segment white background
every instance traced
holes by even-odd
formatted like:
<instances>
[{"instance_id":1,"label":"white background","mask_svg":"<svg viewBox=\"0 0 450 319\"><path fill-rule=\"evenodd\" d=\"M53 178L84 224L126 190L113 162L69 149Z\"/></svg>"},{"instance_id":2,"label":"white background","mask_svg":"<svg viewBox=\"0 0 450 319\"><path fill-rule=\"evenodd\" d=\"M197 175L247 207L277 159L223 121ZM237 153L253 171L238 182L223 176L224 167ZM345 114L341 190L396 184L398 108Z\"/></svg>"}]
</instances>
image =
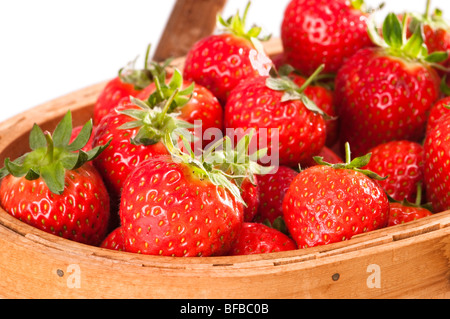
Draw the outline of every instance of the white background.
<instances>
[{"instance_id":1,"label":"white background","mask_svg":"<svg viewBox=\"0 0 450 319\"><path fill-rule=\"evenodd\" d=\"M114 77L119 69L137 56L143 56L148 43L152 43L155 50L175 0L63 0L0 0L0 122L42 103L70 92ZM253 0L247 19L248 25L258 24L275 37L279 37L283 12L289 0ZM382 17L386 12L398 12L409 11L424 12L426 0L384 0L386 7L378 14ZM229 0L222 15L226 18L235 13L237 9L244 10L248 0ZM450 0L433 0L431 7L438 7L444 11L444 16L450 18ZM369 6L378 6L383 0L365 0Z\"/></svg>"}]
</instances>

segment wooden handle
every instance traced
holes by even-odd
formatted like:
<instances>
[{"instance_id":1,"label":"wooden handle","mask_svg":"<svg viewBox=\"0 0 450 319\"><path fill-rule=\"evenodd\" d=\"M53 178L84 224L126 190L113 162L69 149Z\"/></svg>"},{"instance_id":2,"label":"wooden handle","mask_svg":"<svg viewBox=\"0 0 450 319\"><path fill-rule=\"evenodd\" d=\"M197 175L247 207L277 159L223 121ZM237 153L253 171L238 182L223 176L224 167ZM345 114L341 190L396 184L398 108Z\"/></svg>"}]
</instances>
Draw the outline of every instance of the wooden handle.
<instances>
[{"instance_id":1,"label":"wooden handle","mask_svg":"<svg viewBox=\"0 0 450 319\"><path fill-rule=\"evenodd\" d=\"M213 33L216 25L216 17L223 9L227 0L177 0L172 11L153 57L154 61L162 61L168 58L184 56L189 50L194 43L200 39Z\"/></svg>"}]
</instances>

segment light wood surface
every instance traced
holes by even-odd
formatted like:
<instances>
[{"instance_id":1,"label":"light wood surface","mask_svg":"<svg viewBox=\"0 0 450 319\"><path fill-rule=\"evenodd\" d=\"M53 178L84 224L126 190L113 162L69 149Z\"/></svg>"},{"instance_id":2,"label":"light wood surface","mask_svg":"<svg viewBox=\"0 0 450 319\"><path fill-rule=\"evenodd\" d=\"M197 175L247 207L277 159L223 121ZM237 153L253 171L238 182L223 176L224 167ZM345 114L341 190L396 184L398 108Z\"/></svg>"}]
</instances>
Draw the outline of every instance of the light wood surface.
<instances>
[{"instance_id":1,"label":"light wood surface","mask_svg":"<svg viewBox=\"0 0 450 319\"><path fill-rule=\"evenodd\" d=\"M279 253L232 257L178 258L142 255L108 250L76 243L48 234L19 221L0 209L0 297L9 298L246 298L450 298L450 210L414 222L375 231L357 236L348 241L325 246ZM0 162L6 157L15 158L28 150L28 134L34 122L51 130L68 109L72 110L75 124L82 124L91 116L94 102L105 83L99 83L41 105L0 124ZM265 44L270 55L281 51L280 40L274 39ZM182 68L183 59L176 59L175 64Z\"/></svg>"},{"instance_id":2,"label":"light wood surface","mask_svg":"<svg viewBox=\"0 0 450 319\"><path fill-rule=\"evenodd\" d=\"M184 56L195 42L206 36L212 34L216 26L216 16L221 13L226 3L226 0L177 0L172 11L153 57L157 61L162 61L168 58L174 58Z\"/></svg>"}]
</instances>

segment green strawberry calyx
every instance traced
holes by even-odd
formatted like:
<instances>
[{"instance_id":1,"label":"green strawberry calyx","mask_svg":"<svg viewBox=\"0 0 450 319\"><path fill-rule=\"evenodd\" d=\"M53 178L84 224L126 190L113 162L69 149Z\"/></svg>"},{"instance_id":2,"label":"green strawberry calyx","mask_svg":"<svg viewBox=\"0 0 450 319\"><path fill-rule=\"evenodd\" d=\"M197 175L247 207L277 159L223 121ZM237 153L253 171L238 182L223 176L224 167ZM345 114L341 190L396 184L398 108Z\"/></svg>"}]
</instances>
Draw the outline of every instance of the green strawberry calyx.
<instances>
[{"instance_id":1,"label":"green strawberry calyx","mask_svg":"<svg viewBox=\"0 0 450 319\"><path fill-rule=\"evenodd\" d=\"M370 170L361 168L364 167L369 163L372 153L368 153L362 156L351 159L351 152L349 142L345 142L345 163L338 163L334 164L325 162L321 156L314 156L313 159L320 165L324 165L329 166L335 169L349 169L357 171L373 179L381 181L386 179L387 177L383 177Z\"/></svg>"},{"instance_id":2,"label":"green strawberry calyx","mask_svg":"<svg viewBox=\"0 0 450 319\"><path fill-rule=\"evenodd\" d=\"M408 13L404 15L401 22L395 13L389 13L384 20L382 28L382 34L381 36L372 16L368 21L368 33L373 43L385 49L391 55L399 57L407 60L418 61L425 63L442 70L449 71L438 63L448 59L448 52L438 51L429 53L424 41L423 28L423 24L417 24L414 31L411 36L407 38L408 19L409 15Z\"/></svg>"},{"instance_id":3,"label":"green strawberry calyx","mask_svg":"<svg viewBox=\"0 0 450 319\"><path fill-rule=\"evenodd\" d=\"M322 115L325 120L330 120L335 118L328 115L321 109L308 97L304 94L304 90L314 81L324 68L324 64L322 64L308 77L301 87L300 87L289 78L289 74L294 70L291 66L285 65L278 71L273 68L271 70L270 75L266 80L266 86L271 89L276 91L280 91L284 92L281 101L283 102L295 100L300 100L304 104L306 108L315 113Z\"/></svg>"},{"instance_id":4,"label":"green strawberry calyx","mask_svg":"<svg viewBox=\"0 0 450 319\"><path fill-rule=\"evenodd\" d=\"M28 180L34 180L42 177L51 192L55 194L63 194L65 187L65 172L79 168L87 162L94 159L109 145L110 141L104 145L98 146L86 152L82 150L89 140L92 132L93 125L91 119L86 123L72 143L70 143L72 132L72 115L70 109L58 124L52 134L46 130L45 132L36 124L34 124L29 135L29 144L31 151L12 161L7 157L4 162L4 167L0 169L0 179L10 174L16 177L24 177Z\"/></svg>"},{"instance_id":5,"label":"green strawberry calyx","mask_svg":"<svg viewBox=\"0 0 450 319\"><path fill-rule=\"evenodd\" d=\"M245 206L247 205L243 199L241 193L241 186L244 180L248 179L255 184L255 174L266 174L272 171L273 167L265 167L260 165L255 161L266 154L267 150L259 150L248 156L248 147L252 134L247 135L240 139L235 148L231 148L231 139L227 136L215 143L199 154L192 150L189 138L183 135L178 135L179 139L175 139L168 134L165 138L165 143L174 161L185 163L200 180L208 179L212 184L227 189L237 200ZM181 139L183 144L182 148L175 142Z\"/></svg>"},{"instance_id":6,"label":"green strawberry calyx","mask_svg":"<svg viewBox=\"0 0 450 319\"><path fill-rule=\"evenodd\" d=\"M251 3L252 2L248 1L243 15L241 16L238 9L235 15L231 16L225 21L221 15L217 16L218 25L224 28L224 30L239 37L245 38L253 44L257 51L264 52L263 45L262 47L261 41L266 41L270 39L271 35L260 36L262 28L258 26L253 26L248 30L246 30L246 20L248 12Z\"/></svg>"},{"instance_id":7,"label":"green strawberry calyx","mask_svg":"<svg viewBox=\"0 0 450 319\"><path fill-rule=\"evenodd\" d=\"M139 108L133 109L118 110L118 113L126 115L134 119L122 125L118 129L130 129L139 128L135 137L131 138L131 143L135 145L151 145L163 140L163 138L167 133L171 134L178 131L186 136L190 134L188 129L193 128L192 124L178 118L180 114L175 111L185 105L193 95L194 83L185 89L181 90L183 80L179 70L175 70L170 82L166 84L163 76L162 82L157 78L155 78L156 91L145 101L130 96L130 101Z\"/></svg>"},{"instance_id":8,"label":"green strawberry calyx","mask_svg":"<svg viewBox=\"0 0 450 319\"><path fill-rule=\"evenodd\" d=\"M166 72L167 67L171 64L172 59L168 59L160 63L151 60L150 53L151 45L149 44L146 51L145 58L144 67L141 69L136 68L136 62L138 57L131 61L124 67L119 70L118 75L122 82L134 85L135 90L141 90L149 85L154 82L155 78L163 76Z\"/></svg>"}]
</instances>

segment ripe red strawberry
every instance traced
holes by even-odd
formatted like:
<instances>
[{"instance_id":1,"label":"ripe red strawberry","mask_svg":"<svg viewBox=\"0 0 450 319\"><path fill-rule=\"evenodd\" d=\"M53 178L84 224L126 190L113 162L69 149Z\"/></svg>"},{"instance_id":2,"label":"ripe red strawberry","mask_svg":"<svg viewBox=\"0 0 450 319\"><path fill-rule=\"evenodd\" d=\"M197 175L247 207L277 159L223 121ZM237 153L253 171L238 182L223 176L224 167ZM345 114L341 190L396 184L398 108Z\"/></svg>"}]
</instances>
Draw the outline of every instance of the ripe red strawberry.
<instances>
[{"instance_id":1,"label":"ripe red strawberry","mask_svg":"<svg viewBox=\"0 0 450 319\"><path fill-rule=\"evenodd\" d=\"M410 18L408 18L408 35L412 34L418 25L422 26L425 44L429 52L445 52L450 53L450 25L444 18L441 10L437 9L432 13L430 11L430 1L426 1L426 9L424 14L412 14ZM450 67L450 61L448 58L439 63L445 67Z\"/></svg>"},{"instance_id":2,"label":"ripe red strawberry","mask_svg":"<svg viewBox=\"0 0 450 319\"><path fill-rule=\"evenodd\" d=\"M260 194L260 200L259 211L255 219L260 222L268 221L272 224L276 219L283 216L282 204L283 202L284 196L294 178L297 176L298 172L291 168L286 166L280 166L275 168L267 174L262 175L258 175L258 183Z\"/></svg>"},{"instance_id":3,"label":"ripe red strawberry","mask_svg":"<svg viewBox=\"0 0 450 319\"><path fill-rule=\"evenodd\" d=\"M320 165L313 166L300 172L291 184L284 198L283 207L284 219L289 232L299 247L310 247L327 244L350 239L357 234L381 228L386 226L389 218L389 203L388 198L381 186L373 178L379 178L376 174L360 169L370 160L370 155L349 160L349 149L345 163L331 165L324 162Z\"/></svg>"},{"instance_id":4,"label":"ripe red strawberry","mask_svg":"<svg viewBox=\"0 0 450 319\"><path fill-rule=\"evenodd\" d=\"M450 113L450 96L446 96L438 100L434 103L430 109L429 114L427 120L427 127L426 131L427 131L435 127L437 122L445 115Z\"/></svg>"},{"instance_id":5,"label":"ripe red strawberry","mask_svg":"<svg viewBox=\"0 0 450 319\"><path fill-rule=\"evenodd\" d=\"M432 215L432 213L427 209L422 207L418 207L406 205L401 203L390 203L390 214L389 219L388 226L392 226L420 219Z\"/></svg>"},{"instance_id":6,"label":"ripe red strawberry","mask_svg":"<svg viewBox=\"0 0 450 319\"><path fill-rule=\"evenodd\" d=\"M415 142L404 140L397 140L381 144L371 149L370 151L372 155L370 161L365 168L387 178L378 182L390 197L398 201L406 200L410 202L415 202L417 185L423 182L424 156L422 145Z\"/></svg>"},{"instance_id":7,"label":"ripe red strawberry","mask_svg":"<svg viewBox=\"0 0 450 319\"><path fill-rule=\"evenodd\" d=\"M92 122L88 122L83 128L77 138L69 144L72 128L72 117L69 111L55 129L52 136L49 132L44 132L35 124L30 133L30 152L12 162L7 158L5 162L5 167L0 170L1 183L0 188L0 205L11 215L24 222L49 233L68 239L91 245L99 245L106 233L110 214L109 207L109 195L100 175L92 165L88 165L87 161L94 159L107 145L95 148L87 152L81 150L89 139L92 126Z\"/></svg>"},{"instance_id":8,"label":"ripe red strawberry","mask_svg":"<svg viewBox=\"0 0 450 319\"><path fill-rule=\"evenodd\" d=\"M159 75L164 72L169 60L160 65L155 62L152 62L149 57L150 45L147 48L145 59L145 64L143 69L135 69L135 61L130 62L127 66L119 70L119 74L108 82L100 93L94 106L93 122L96 126L100 122L102 118L112 111L118 104L122 98L131 96L136 97L136 95L153 82L154 77Z\"/></svg>"},{"instance_id":9,"label":"ripe red strawberry","mask_svg":"<svg viewBox=\"0 0 450 319\"><path fill-rule=\"evenodd\" d=\"M241 195L246 205L244 208L244 221L249 222L253 221L255 217L258 213L258 209L260 200L259 181L255 175L255 179L253 183L248 179L244 180L241 186Z\"/></svg>"},{"instance_id":10,"label":"ripe red strawberry","mask_svg":"<svg viewBox=\"0 0 450 319\"><path fill-rule=\"evenodd\" d=\"M202 169L193 164L173 161L170 156L160 156L148 160L131 174L127 180L122 195L120 213L125 242L126 251L145 254L175 256L206 256L226 254L239 233L243 222L243 205L228 189L222 186L215 185Z\"/></svg>"},{"instance_id":11,"label":"ripe red strawberry","mask_svg":"<svg viewBox=\"0 0 450 319\"><path fill-rule=\"evenodd\" d=\"M102 145L111 140L109 147L95 159L94 163L102 175L112 195L116 198L120 198L120 193L126 178L134 169L144 161L154 156L168 153L163 141L166 136L177 130L191 128L190 124L178 118L178 114L170 112L188 101L186 94L190 94L190 89L180 91L175 90L169 98L154 98L146 103L140 100L127 98L122 99L116 108L116 112L112 112L102 119L98 126L94 139L94 145Z\"/></svg>"},{"instance_id":12,"label":"ripe red strawberry","mask_svg":"<svg viewBox=\"0 0 450 319\"><path fill-rule=\"evenodd\" d=\"M330 118L325 121L326 125L326 140L325 145L331 147L337 142L339 134L338 129L338 121L335 107L334 98L334 93L330 86L325 83L320 82L320 78L316 78L312 83L308 83L303 93L316 104L322 111L330 117ZM298 74L292 72L288 76L300 87L306 84L307 78Z\"/></svg>"},{"instance_id":13,"label":"ripe red strawberry","mask_svg":"<svg viewBox=\"0 0 450 319\"><path fill-rule=\"evenodd\" d=\"M450 181L449 183L450 170L450 114L446 115L438 121L434 127L428 131L424 143L424 152L425 156L424 165L424 179L427 201L431 202L434 212L439 212L450 209Z\"/></svg>"},{"instance_id":14,"label":"ripe red strawberry","mask_svg":"<svg viewBox=\"0 0 450 319\"><path fill-rule=\"evenodd\" d=\"M105 248L107 249L120 251L124 251L124 241L122 228L119 226L109 233L100 245L101 248Z\"/></svg>"},{"instance_id":15,"label":"ripe red strawberry","mask_svg":"<svg viewBox=\"0 0 450 319\"><path fill-rule=\"evenodd\" d=\"M394 140L404 139L418 141L424 137L427 114L431 106L439 96L439 78L435 70L431 67L432 63L439 61L443 56L437 52L427 55L423 44L422 35L419 29L408 39L404 39L402 30L405 26L401 24L396 15L391 13L386 18L383 25L383 39L379 36L378 31L375 27L370 27L370 33L374 40L381 47L362 49L355 54L342 66L337 75L335 85L335 93L337 112L339 116L341 128L341 146L348 141L352 146L352 151L357 155L365 154L371 148L379 144Z\"/></svg>"},{"instance_id":16,"label":"ripe red strawberry","mask_svg":"<svg viewBox=\"0 0 450 319\"><path fill-rule=\"evenodd\" d=\"M260 223L251 223L245 222L243 225L236 242L232 246L229 255L234 256L241 255L264 254L268 253L293 250L298 249L294 241L286 235L275 229Z\"/></svg>"},{"instance_id":17,"label":"ripe red strawberry","mask_svg":"<svg viewBox=\"0 0 450 319\"><path fill-rule=\"evenodd\" d=\"M325 143L326 137L326 130L323 112L303 93L304 87L300 88L287 77L281 76L260 77L254 78L241 83L231 92L224 111L224 122L226 128L247 130L252 128L256 129L255 139L260 143L265 143L270 154L278 152L280 165L295 167L301 162L318 153ZM264 128L267 132L267 137L262 135Z\"/></svg>"},{"instance_id":18,"label":"ripe red strawberry","mask_svg":"<svg viewBox=\"0 0 450 319\"><path fill-rule=\"evenodd\" d=\"M195 43L187 54L184 67L184 77L188 80L194 81L199 84L206 87L218 98L223 106L226 101L229 93L237 84L243 80L262 75L268 75L272 62L265 53L261 44L257 38L262 30L258 27L253 27L247 31L245 29L245 22L249 6L247 5L246 9L242 18L237 14L226 21L219 16L219 21L225 29L223 33L215 34L204 38Z\"/></svg>"},{"instance_id":19,"label":"ripe red strawberry","mask_svg":"<svg viewBox=\"0 0 450 319\"><path fill-rule=\"evenodd\" d=\"M371 41L366 31L368 15L362 11L362 1L356 1L336 0L332 1L322 0L291 0L285 10L281 28L281 37L284 50L285 62L293 66L304 74L309 75L321 65L325 63L325 72L330 73L337 72L345 60L361 48L371 46Z\"/></svg>"}]
</instances>

